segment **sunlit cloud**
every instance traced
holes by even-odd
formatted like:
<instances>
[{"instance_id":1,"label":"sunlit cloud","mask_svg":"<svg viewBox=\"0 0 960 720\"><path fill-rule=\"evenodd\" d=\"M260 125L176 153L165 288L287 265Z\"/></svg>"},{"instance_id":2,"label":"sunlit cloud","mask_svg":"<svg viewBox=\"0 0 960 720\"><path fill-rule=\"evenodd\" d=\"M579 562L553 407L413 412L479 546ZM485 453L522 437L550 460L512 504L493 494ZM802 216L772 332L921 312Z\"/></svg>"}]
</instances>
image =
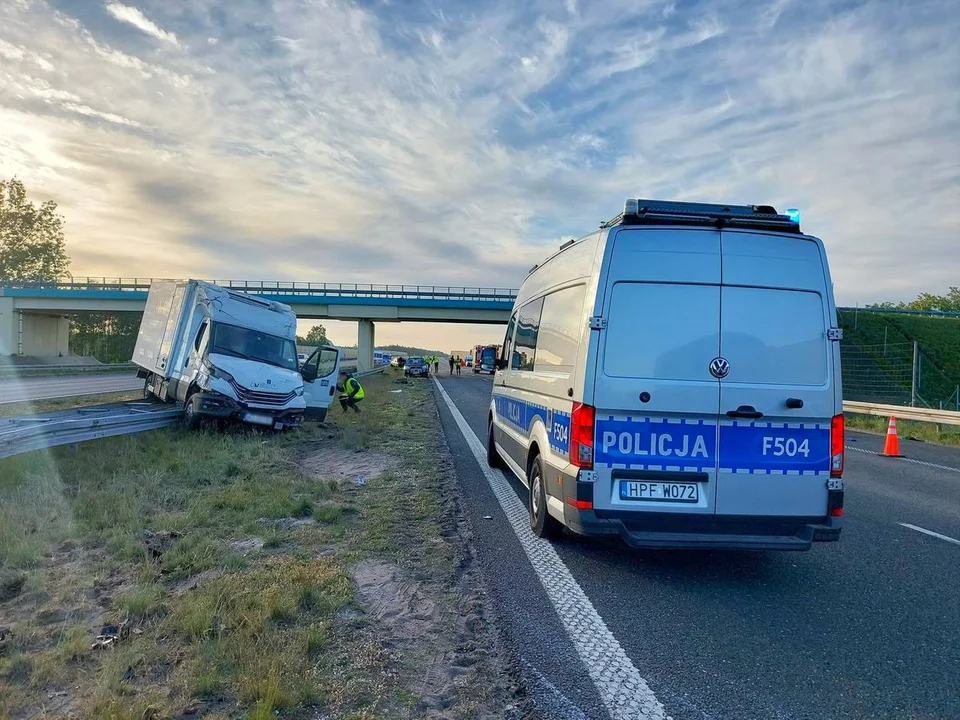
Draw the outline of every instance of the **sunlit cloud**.
<instances>
[{"instance_id":1,"label":"sunlit cloud","mask_svg":"<svg viewBox=\"0 0 960 720\"><path fill-rule=\"evenodd\" d=\"M889 3L770 2L623 0L480 4L444 2L442 11L418 3L326 2L60 2L0 2L0 176L19 175L40 199L54 198L65 215L74 275L192 277L511 287L566 238L583 234L618 212L626 196L799 206L807 229L825 239L840 303L903 299L956 284L959 193L960 16L948 0L929 0L917 6Z\"/></svg>"},{"instance_id":2,"label":"sunlit cloud","mask_svg":"<svg viewBox=\"0 0 960 720\"><path fill-rule=\"evenodd\" d=\"M157 39L174 45L178 44L175 34L165 31L149 19L137 8L125 5L115 1L111 1L106 4L105 8L107 12L119 21L127 23L147 34Z\"/></svg>"}]
</instances>

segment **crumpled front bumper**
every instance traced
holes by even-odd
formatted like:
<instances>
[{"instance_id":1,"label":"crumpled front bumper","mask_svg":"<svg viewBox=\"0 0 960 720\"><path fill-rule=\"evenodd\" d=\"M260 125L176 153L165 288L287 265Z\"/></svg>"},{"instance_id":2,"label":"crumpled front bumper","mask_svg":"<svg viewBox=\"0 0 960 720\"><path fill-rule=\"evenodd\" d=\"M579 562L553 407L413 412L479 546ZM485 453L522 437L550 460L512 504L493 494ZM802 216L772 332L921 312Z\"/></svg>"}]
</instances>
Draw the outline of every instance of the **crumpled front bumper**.
<instances>
[{"instance_id":1,"label":"crumpled front bumper","mask_svg":"<svg viewBox=\"0 0 960 720\"><path fill-rule=\"evenodd\" d=\"M277 409L248 407L241 404L229 397L217 392L202 392L194 396L199 404L197 410L200 416L207 418L236 421L278 429L298 427L303 422L304 410L300 408L294 409Z\"/></svg>"}]
</instances>

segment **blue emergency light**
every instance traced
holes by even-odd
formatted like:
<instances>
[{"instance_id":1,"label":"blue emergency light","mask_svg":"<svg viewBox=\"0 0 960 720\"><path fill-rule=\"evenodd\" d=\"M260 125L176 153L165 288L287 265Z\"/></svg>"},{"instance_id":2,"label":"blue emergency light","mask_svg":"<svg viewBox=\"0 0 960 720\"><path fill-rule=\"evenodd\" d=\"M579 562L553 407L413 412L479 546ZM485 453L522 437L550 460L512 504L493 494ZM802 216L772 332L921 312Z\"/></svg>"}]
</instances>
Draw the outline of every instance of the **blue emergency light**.
<instances>
[{"instance_id":1,"label":"blue emergency light","mask_svg":"<svg viewBox=\"0 0 960 720\"><path fill-rule=\"evenodd\" d=\"M800 223L800 210L796 208L789 208L784 212L791 220L799 225Z\"/></svg>"}]
</instances>

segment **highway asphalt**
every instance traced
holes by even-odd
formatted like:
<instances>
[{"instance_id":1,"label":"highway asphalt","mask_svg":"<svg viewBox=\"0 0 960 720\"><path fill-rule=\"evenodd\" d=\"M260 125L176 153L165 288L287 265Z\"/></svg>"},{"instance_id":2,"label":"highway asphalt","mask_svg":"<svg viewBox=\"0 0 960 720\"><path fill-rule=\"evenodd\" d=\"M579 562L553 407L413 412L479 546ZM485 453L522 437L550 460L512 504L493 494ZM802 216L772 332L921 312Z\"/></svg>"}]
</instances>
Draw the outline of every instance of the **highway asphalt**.
<instances>
[{"instance_id":1,"label":"highway asphalt","mask_svg":"<svg viewBox=\"0 0 960 720\"><path fill-rule=\"evenodd\" d=\"M0 379L0 404L4 404L67 397L139 390L143 387L143 380L130 373L116 373L94 374L86 374L22 378Z\"/></svg>"},{"instance_id":2,"label":"highway asphalt","mask_svg":"<svg viewBox=\"0 0 960 720\"><path fill-rule=\"evenodd\" d=\"M916 720L960 718L960 451L902 440L906 460L881 457L882 437L848 432L845 478L845 526L840 543L817 544L808 553L632 550L619 542L566 537L552 545L630 660L673 720L769 718L892 718ZM508 644L519 657L547 718L606 718L610 716L479 465L441 394L435 391L441 419L462 488L464 506L473 527L477 550ZM442 386L480 441L484 442L491 387L490 377L440 375ZM512 488L524 502L526 489L513 478Z\"/></svg>"}]
</instances>

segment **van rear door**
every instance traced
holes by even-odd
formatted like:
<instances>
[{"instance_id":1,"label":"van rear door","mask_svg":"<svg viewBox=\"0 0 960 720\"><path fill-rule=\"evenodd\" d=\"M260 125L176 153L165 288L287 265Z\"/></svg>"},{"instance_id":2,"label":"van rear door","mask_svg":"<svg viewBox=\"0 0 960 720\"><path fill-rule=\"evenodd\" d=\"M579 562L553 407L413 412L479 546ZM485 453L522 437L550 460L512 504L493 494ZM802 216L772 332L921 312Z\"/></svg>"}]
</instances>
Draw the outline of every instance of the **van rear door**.
<instances>
[{"instance_id":1,"label":"van rear door","mask_svg":"<svg viewBox=\"0 0 960 720\"><path fill-rule=\"evenodd\" d=\"M600 333L592 401L595 408L595 471L594 505L598 510L708 514L714 512L717 432L719 409L719 383L709 372L710 363L720 352L721 276L719 230L678 228L620 228L616 232L606 278L601 278L602 305L598 309L607 326Z\"/></svg>"},{"instance_id":2,"label":"van rear door","mask_svg":"<svg viewBox=\"0 0 960 720\"><path fill-rule=\"evenodd\" d=\"M720 381L720 411L716 511L720 515L783 516L821 518L827 515L827 484L830 474L830 428L835 409L833 354L827 335L832 304L827 289L825 262L819 243L805 236L726 230L722 232L721 357L726 360L727 373Z\"/></svg>"}]
</instances>

